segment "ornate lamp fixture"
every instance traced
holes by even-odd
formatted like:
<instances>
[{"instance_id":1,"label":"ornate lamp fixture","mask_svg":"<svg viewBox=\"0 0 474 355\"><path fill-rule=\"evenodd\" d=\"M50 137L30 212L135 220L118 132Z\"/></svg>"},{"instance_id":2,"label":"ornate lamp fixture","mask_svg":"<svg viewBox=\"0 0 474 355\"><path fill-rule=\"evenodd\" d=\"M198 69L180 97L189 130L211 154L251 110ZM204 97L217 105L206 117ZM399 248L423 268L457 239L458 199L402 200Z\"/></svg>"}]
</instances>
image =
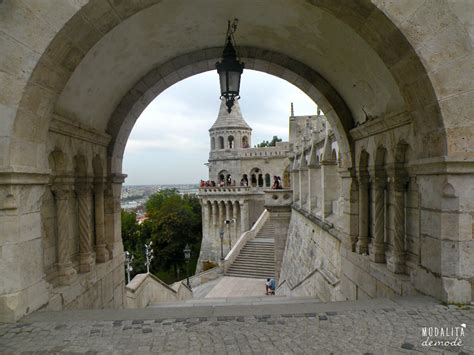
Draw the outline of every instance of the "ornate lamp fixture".
<instances>
[{"instance_id":1,"label":"ornate lamp fixture","mask_svg":"<svg viewBox=\"0 0 474 355\"><path fill-rule=\"evenodd\" d=\"M230 113L235 100L240 98L239 94L240 88L240 80L244 67L244 63L239 61L238 58L234 36L237 26L238 20L234 19L232 23L228 20L228 26L225 45L222 56L222 60L216 63L216 68L220 77L221 99L225 98L228 113Z\"/></svg>"}]
</instances>

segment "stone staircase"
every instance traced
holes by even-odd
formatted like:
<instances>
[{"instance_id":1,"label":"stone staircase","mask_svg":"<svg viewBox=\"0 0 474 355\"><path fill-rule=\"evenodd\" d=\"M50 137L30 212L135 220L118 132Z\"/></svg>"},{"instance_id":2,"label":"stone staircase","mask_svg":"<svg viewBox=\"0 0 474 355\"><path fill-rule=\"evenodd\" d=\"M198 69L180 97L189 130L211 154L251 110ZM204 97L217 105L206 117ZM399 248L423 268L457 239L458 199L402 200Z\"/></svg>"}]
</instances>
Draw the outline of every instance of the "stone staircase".
<instances>
[{"instance_id":1,"label":"stone staircase","mask_svg":"<svg viewBox=\"0 0 474 355\"><path fill-rule=\"evenodd\" d=\"M275 278L275 248L273 235L274 233L274 228L269 218L254 239L248 241L242 249L240 253L229 269L226 273L226 276L253 278Z\"/></svg>"}]
</instances>

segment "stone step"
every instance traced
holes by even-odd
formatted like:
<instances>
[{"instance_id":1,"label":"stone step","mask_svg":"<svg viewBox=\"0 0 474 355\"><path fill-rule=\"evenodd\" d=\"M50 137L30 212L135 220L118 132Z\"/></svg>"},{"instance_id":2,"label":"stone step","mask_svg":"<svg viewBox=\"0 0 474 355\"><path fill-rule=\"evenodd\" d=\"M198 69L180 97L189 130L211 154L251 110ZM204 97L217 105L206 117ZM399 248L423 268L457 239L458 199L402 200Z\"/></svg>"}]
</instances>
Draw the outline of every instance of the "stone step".
<instances>
[{"instance_id":1,"label":"stone step","mask_svg":"<svg viewBox=\"0 0 474 355\"><path fill-rule=\"evenodd\" d=\"M270 261L274 262L275 258L274 254L253 253L241 253L236 259L235 261L239 260L242 257L244 257L244 260L261 260Z\"/></svg>"},{"instance_id":2,"label":"stone step","mask_svg":"<svg viewBox=\"0 0 474 355\"><path fill-rule=\"evenodd\" d=\"M274 253L274 248L245 248L241 250L243 251L241 252L248 252L257 253L261 252L266 253Z\"/></svg>"},{"instance_id":3,"label":"stone step","mask_svg":"<svg viewBox=\"0 0 474 355\"><path fill-rule=\"evenodd\" d=\"M227 271L226 275L231 277L233 273L239 273L243 275L263 276L270 275L275 275L275 270L271 269L255 269L245 268L247 269L241 268L234 268Z\"/></svg>"},{"instance_id":4,"label":"stone step","mask_svg":"<svg viewBox=\"0 0 474 355\"><path fill-rule=\"evenodd\" d=\"M246 262L242 262L238 261L233 264L232 264L231 268L234 267L242 268L246 268L251 269L251 268L262 269L274 269L274 265L270 264L256 263Z\"/></svg>"},{"instance_id":5,"label":"stone step","mask_svg":"<svg viewBox=\"0 0 474 355\"><path fill-rule=\"evenodd\" d=\"M260 260L267 262L271 262L273 263L275 259L274 256L275 255L260 255L246 254L242 254L234 261L236 262L239 260L247 261L251 261Z\"/></svg>"},{"instance_id":6,"label":"stone step","mask_svg":"<svg viewBox=\"0 0 474 355\"><path fill-rule=\"evenodd\" d=\"M241 250L247 250L245 249L252 250L274 250L274 246L261 246L249 245L251 246L246 246Z\"/></svg>"},{"instance_id":7,"label":"stone step","mask_svg":"<svg viewBox=\"0 0 474 355\"><path fill-rule=\"evenodd\" d=\"M256 259L252 256L254 255L240 255L238 258L239 261L253 261ZM273 263L274 261L274 256L263 256L258 259L258 260L266 262L270 262Z\"/></svg>"},{"instance_id":8,"label":"stone step","mask_svg":"<svg viewBox=\"0 0 474 355\"><path fill-rule=\"evenodd\" d=\"M252 273L233 272L229 272L225 274L228 276L236 277L249 278L253 278L262 279L273 278L275 277L273 273Z\"/></svg>"},{"instance_id":9,"label":"stone step","mask_svg":"<svg viewBox=\"0 0 474 355\"><path fill-rule=\"evenodd\" d=\"M245 252L257 254L259 253L272 254L274 253L274 249L258 249L244 248L241 253L245 253Z\"/></svg>"}]
</instances>

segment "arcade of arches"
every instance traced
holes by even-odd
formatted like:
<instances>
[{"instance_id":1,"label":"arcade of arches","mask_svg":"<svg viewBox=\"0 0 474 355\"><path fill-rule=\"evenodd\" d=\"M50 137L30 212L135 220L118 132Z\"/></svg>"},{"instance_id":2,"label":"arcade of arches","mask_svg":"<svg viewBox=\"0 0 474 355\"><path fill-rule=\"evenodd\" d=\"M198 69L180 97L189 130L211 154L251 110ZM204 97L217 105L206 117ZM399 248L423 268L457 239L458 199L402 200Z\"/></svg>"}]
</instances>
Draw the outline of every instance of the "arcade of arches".
<instances>
[{"instance_id":1,"label":"arcade of arches","mask_svg":"<svg viewBox=\"0 0 474 355\"><path fill-rule=\"evenodd\" d=\"M213 0L165 0L121 1L117 0L45 1L3 0L0 4L0 149L0 320L12 321L41 308L52 309L123 307L123 246L120 239L120 190L125 177L121 168L123 151L134 123L147 104L169 86L192 75L213 69L220 56L228 18L240 18L237 39L246 68L273 74L303 89L322 109L333 130L340 148L338 211L330 225L311 221L297 204L293 206L292 218L301 222L300 239L315 241L324 232L336 256L332 275L338 298L354 299L406 293L407 289L450 302L469 302L472 298L474 271L474 103L474 2L458 0L349 0L273 0L228 2ZM320 257L288 243L286 248L309 264L327 263ZM246 144L244 138L237 137L213 145ZM387 214L379 214L387 206Z\"/></svg>"}]
</instances>

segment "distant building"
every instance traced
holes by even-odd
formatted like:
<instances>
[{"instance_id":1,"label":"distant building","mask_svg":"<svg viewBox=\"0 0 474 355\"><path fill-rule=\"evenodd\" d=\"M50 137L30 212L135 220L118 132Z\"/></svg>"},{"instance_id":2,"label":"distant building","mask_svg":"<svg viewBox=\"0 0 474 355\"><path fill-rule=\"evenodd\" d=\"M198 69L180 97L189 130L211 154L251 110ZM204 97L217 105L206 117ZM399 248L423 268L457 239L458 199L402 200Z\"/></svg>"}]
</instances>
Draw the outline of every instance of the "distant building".
<instances>
[{"instance_id":1,"label":"distant building","mask_svg":"<svg viewBox=\"0 0 474 355\"><path fill-rule=\"evenodd\" d=\"M295 159L295 150L310 153L311 147L310 142L317 140L319 144L319 151L314 150L315 159L319 160L329 127L323 115L318 111L318 115L308 116L294 116L292 107L289 123L289 142L277 142L274 147L266 147L252 148L252 129L243 118L238 101L229 115L222 101L216 122L209 128L210 140L210 150L208 163L209 173L209 180L215 183L217 187L201 187L199 192L203 213L203 238L197 271L201 271L202 263L208 261L217 262L220 258L220 233L224 233L224 256L230 250L242 233L250 229L264 210L264 191L272 188L277 176L283 189L291 189L299 185L296 180L292 186L291 174L300 159ZM337 144L334 139L331 148L337 151Z\"/></svg>"}]
</instances>

